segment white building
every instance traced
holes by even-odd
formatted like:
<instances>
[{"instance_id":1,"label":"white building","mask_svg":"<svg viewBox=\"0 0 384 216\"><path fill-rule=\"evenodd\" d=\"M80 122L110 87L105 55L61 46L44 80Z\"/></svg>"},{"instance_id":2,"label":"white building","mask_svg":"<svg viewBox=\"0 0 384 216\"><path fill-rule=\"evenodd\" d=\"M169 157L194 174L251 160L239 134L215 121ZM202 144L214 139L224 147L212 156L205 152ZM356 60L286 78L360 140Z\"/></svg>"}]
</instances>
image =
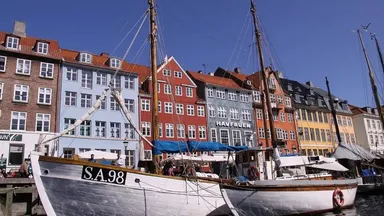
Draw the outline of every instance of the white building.
<instances>
[{"instance_id":1,"label":"white building","mask_svg":"<svg viewBox=\"0 0 384 216\"><path fill-rule=\"evenodd\" d=\"M377 109L372 108L368 107L364 107L362 108L350 105L351 109L353 113L353 120L355 132L357 140L357 143L361 145L367 149L370 149L372 153L375 153L376 151L381 154L384 154L384 131Z\"/></svg>"},{"instance_id":2,"label":"white building","mask_svg":"<svg viewBox=\"0 0 384 216\"><path fill-rule=\"evenodd\" d=\"M31 151L34 151L37 143L41 140L46 140L53 137L55 135L51 133L41 133L24 131L20 131L0 130L0 166L3 170L4 167L8 171L12 169L16 169L18 170L24 159L29 158ZM45 152L46 155L50 155L55 154L57 149L54 142L50 142L49 144L42 145L39 151Z\"/></svg>"}]
</instances>

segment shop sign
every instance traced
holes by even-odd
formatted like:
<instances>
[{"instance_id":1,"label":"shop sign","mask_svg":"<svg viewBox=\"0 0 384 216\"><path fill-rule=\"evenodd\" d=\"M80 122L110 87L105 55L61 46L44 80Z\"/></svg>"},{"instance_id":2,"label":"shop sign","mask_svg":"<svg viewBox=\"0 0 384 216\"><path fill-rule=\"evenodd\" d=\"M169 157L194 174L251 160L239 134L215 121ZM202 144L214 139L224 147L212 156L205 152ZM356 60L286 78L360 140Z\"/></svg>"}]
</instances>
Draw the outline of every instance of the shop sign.
<instances>
[{"instance_id":1,"label":"shop sign","mask_svg":"<svg viewBox=\"0 0 384 216\"><path fill-rule=\"evenodd\" d=\"M244 123L230 122L220 121L216 121L216 126L229 127L241 128L245 128L249 129L251 128L251 124L249 123Z\"/></svg>"},{"instance_id":2,"label":"shop sign","mask_svg":"<svg viewBox=\"0 0 384 216\"><path fill-rule=\"evenodd\" d=\"M22 134L15 134L11 133L7 134L3 133L0 133L0 141L22 141Z\"/></svg>"}]
</instances>

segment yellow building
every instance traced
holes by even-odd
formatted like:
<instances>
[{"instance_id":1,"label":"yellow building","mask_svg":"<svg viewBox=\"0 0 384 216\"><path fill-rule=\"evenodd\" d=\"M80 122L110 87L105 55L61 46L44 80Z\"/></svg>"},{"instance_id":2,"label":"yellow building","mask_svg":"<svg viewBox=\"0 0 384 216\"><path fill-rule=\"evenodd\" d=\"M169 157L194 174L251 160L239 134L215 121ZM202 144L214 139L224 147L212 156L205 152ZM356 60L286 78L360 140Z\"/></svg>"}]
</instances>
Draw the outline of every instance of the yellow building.
<instances>
[{"instance_id":1,"label":"yellow building","mask_svg":"<svg viewBox=\"0 0 384 216\"><path fill-rule=\"evenodd\" d=\"M341 140L343 143L347 143L356 144L356 140L354 127L352 118L352 114L346 113L337 112L336 118L337 118L338 125L340 133ZM339 142L338 143L335 126L332 116L330 119L332 120L331 122L332 128L331 126L333 137L333 142L335 146L337 146ZM348 111L349 109L349 105L348 107Z\"/></svg>"}]
</instances>

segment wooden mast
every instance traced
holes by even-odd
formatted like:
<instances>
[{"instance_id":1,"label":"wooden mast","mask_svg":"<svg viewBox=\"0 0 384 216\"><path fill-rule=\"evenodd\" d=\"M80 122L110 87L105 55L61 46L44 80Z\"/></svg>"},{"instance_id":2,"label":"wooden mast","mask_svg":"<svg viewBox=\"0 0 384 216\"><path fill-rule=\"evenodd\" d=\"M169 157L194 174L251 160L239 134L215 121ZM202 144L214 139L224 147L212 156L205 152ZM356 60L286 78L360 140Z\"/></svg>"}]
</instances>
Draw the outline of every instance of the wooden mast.
<instances>
[{"instance_id":1,"label":"wooden mast","mask_svg":"<svg viewBox=\"0 0 384 216\"><path fill-rule=\"evenodd\" d=\"M364 54L368 69L369 73L369 76L373 93L375 100L377 108L377 110L378 110L382 125L382 128L384 128L384 118L381 105L380 104L380 100L378 96L377 88L372 70L372 68L367 54L366 51L364 43L362 39L361 33L359 29L357 31L359 38Z\"/></svg>"},{"instance_id":2,"label":"wooden mast","mask_svg":"<svg viewBox=\"0 0 384 216\"><path fill-rule=\"evenodd\" d=\"M156 38L157 34L156 17L155 6L154 0L150 0L148 1L150 12L150 55L151 67L152 89L152 126L151 124L152 132L152 141L153 145L154 147L155 146L154 141L159 139L158 128L158 93L157 89L158 89L157 85L158 85L157 71L156 52L157 42ZM155 153L155 149L153 146L152 151L152 155L153 154L152 160L154 163L156 167L156 172L158 171L157 168L158 157Z\"/></svg>"},{"instance_id":3,"label":"wooden mast","mask_svg":"<svg viewBox=\"0 0 384 216\"><path fill-rule=\"evenodd\" d=\"M336 112L334 106L333 98L331 92L328 79L326 78L328 77L325 77L326 80L326 84L328 92L329 101L331 108L331 112L333 119L336 131L337 139L338 137L339 145L341 142L341 137L339 128L337 120Z\"/></svg>"},{"instance_id":4,"label":"wooden mast","mask_svg":"<svg viewBox=\"0 0 384 216\"><path fill-rule=\"evenodd\" d=\"M250 0L251 6L250 10L252 15L255 33L256 41L257 39L257 44L259 59L261 70L261 75L263 82L264 89L264 93L266 97L266 101L267 111L269 119L270 128L273 148L276 150L277 146L277 137L274 125L271 105L270 100L269 88L267 80L265 67L263 53L262 54L261 35L258 26L258 22L256 16L256 9L253 0ZM275 162L276 168L278 176L282 175L281 174L280 172L280 163L276 161ZM266 121L264 116L264 124L266 127ZM264 97L262 97L262 102L264 102ZM268 138L269 137L265 137L267 142ZM264 129L267 131L267 128ZM264 103L263 106L264 108Z\"/></svg>"},{"instance_id":5,"label":"wooden mast","mask_svg":"<svg viewBox=\"0 0 384 216\"><path fill-rule=\"evenodd\" d=\"M383 72L384 74L384 61L383 57L379 43L378 38L377 40L376 34L372 34L372 39L376 40L375 41L375 42L379 56Z\"/></svg>"}]
</instances>

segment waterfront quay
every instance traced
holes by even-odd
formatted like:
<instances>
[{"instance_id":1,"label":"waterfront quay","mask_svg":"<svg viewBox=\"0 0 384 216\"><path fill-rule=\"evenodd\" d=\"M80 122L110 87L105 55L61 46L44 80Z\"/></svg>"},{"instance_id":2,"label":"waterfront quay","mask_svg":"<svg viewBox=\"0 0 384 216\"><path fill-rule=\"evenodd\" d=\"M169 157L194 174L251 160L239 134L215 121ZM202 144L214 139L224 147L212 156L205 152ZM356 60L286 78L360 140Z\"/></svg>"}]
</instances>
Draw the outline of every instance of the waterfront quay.
<instances>
[{"instance_id":1,"label":"waterfront quay","mask_svg":"<svg viewBox=\"0 0 384 216\"><path fill-rule=\"evenodd\" d=\"M8 216L23 215L37 215L39 216L46 215L43 206L42 206L38 197L38 193L33 179L29 178L5 178L0 180L0 215Z\"/></svg>"}]
</instances>

